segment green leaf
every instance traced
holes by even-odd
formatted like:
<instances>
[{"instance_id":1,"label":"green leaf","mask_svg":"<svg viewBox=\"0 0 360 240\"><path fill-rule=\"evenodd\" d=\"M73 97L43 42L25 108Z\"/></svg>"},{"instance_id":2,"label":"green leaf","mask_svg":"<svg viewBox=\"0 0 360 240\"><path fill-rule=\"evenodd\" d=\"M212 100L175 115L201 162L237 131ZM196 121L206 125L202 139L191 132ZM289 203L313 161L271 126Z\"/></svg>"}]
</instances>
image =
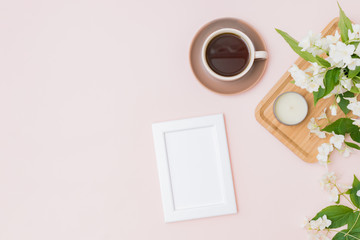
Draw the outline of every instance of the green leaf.
<instances>
[{"instance_id":1,"label":"green leaf","mask_svg":"<svg viewBox=\"0 0 360 240\"><path fill-rule=\"evenodd\" d=\"M331 66L331 65L328 61L324 59L319 56L317 56L315 57L318 63L322 66L326 68L332 67ZM355 75L357 75L356 73Z\"/></svg>"},{"instance_id":2,"label":"green leaf","mask_svg":"<svg viewBox=\"0 0 360 240\"><path fill-rule=\"evenodd\" d=\"M353 120L349 118L340 118L331 124L325 127L322 131L325 131L330 133L333 132L337 134L344 135L347 133L350 133L351 138L356 142L360 143L360 128L357 126L353 124Z\"/></svg>"},{"instance_id":3,"label":"green leaf","mask_svg":"<svg viewBox=\"0 0 360 240\"><path fill-rule=\"evenodd\" d=\"M276 30L284 39L295 52L301 57L305 60L309 62L315 62L322 66L326 68L330 67L331 65L328 61L318 56L314 56L310 53L306 51L302 51L302 48L298 46L299 42L292 37L287 33L279 29L276 29Z\"/></svg>"},{"instance_id":4,"label":"green leaf","mask_svg":"<svg viewBox=\"0 0 360 240\"><path fill-rule=\"evenodd\" d=\"M340 103L339 101L338 105L342 111L346 114L348 114L350 111L347 107L350 102L349 100L345 99L346 98L351 98L355 96L354 93L347 91L349 92L342 93L344 94L339 94L338 96L340 99Z\"/></svg>"},{"instance_id":5,"label":"green leaf","mask_svg":"<svg viewBox=\"0 0 360 240\"><path fill-rule=\"evenodd\" d=\"M349 234L345 236L345 239L348 240L359 240L360 236L360 231L350 231L352 232L348 233Z\"/></svg>"},{"instance_id":6,"label":"green leaf","mask_svg":"<svg viewBox=\"0 0 360 240\"><path fill-rule=\"evenodd\" d=\"M354 239L359 240L353 237L359 237L360 235L360 221L359 212L357 211L353 213L352 213L350 217L348 219L348 225L347 230L344 230L345 234L343 234L346 240L347 239Z\"/></svg>"},{"instance_id":7,"label":"green leaf","mask_svg":"<svg viewBox=\"0 0 360 240\"><path fill-rule=\"evenodd\" d=\"M352 86L351 90L349 90L353 93L360 93L359 87L358 89L356 86Z\"/></svg>"},{"instance_id":8,"label":"green leaf","mask_svg":"<svg viewBox=\"0 0 360 240\"><path fill-rule=\"evenodd\" d=\"M298 46L299 42L292 37L287 33L279 29L276 29L276 30L284 39L295 52L301 57L305 60L309 62L315 62L322 66L322 67L329 68L331 65L328 61L324 59L319 56L314 56L310 53L306 51L302 51L302 48Z\"/></svg>"},{"instance_id":9,"label":"green leaf","mask_svg":"<svg viewBox=\"0 0 360 240\"><path fill-rule=\"evenodd\" d=\"M348 236L345 234L349 231L347 229L345 230L343 230L337 233L332 239L333 240L345 240L345 236Z\"/></svg>"},{"instance_id":10,"label":"green leaf","mask_svg":"<svg viewBox=\"0 0 360 240\"><path fill-rule=\"evenodd\" d=\"M352 230L350 233L348 229L338 232L332 239L333 240L359 240L360 238L360 231L356 230Z\"/></svg>"},{"instance_id":11,"label":"green leaf","mask_svg":"<svg viewBox=\"0 0 360 240\"><path fill-rule=\"evenodd\" d=\"M336 68L329 70L326 72L323 82L324 80L325 89L320 87L318 91L317 92L313 92L314 100L314 105L316 105L319 100L331 92L334 88L339 82L339 78L341 70L340 68Z\"/></svg>"},{"instance_id":12,"label":"green leaf","mask_svg":"<svg viewBox=\"0 0 360 240\"><path fill-rule=\"evenodd\" d=\"M354 174L354 178L353 182L352 187L350 190L350 198L353 204L358 208L360 207L360 197L358 196L357 195L357 191L359 191L360 189L360 183L356 176Z\"/></svg>"},{"instance_id":13,"label":"green leaf","mask_svg":"<svg viewBox=\"0 0 360 240\"><path fill-rule=\"evenodd\" d=\"M319 100L325 96L325 89L321 87L318 88L320 89L316 92L313 92L314 100L314 105L316 105L316 104Z\"/></svg>"},{"instance_id":14,"label":"green leaf","mask_svg":"<svg viewBox=\"0 0 360 240\"><path fill-rule=\"evenodd\" d=\"M360 221L359 212L357 211L353 213L352 213L348 220L348 229L350 229L359 230L360 226Z\"/></svg>"},{"instance_id":15,"label":"green leaf","mask_svg":"<svg viewBox=\"0 0 360 240\"><path fill-rule=\"evenodd\" d=\"M352 80L357 83L360 83L360 76L355 76L355 78L354 76Z\"/></svg>"},{"instance_id":16,"label":"green leaf","mask_svg":"<svg viewBox=\"0 0 360 240\"><path fill-rule=\"evenodd\" d=\"M358 129L358 127L354 125L353 124L353 120L352 120L349 118L340 118L331 124L325 127L325 128L321 130L324 131L331 133L333 132L339 135L344 135L347 133L351 133L356 129Z\"/></svg>"},{"instance_id":17,"label":"green leaf","mask_svg":"<svg viewBox=\"0 0 360 240\"><path fill-rule=\"evenodd\" d=\"M351 98L355 96L352 92L346 91L348 92L345 92L342 94L341 95L346 98Z\"/></svg>"},{"instance_id":18,"label":"green leaf","mask_svg":"<svg viewBox=\"0 0 360 240\"><path fill-rule=\"evenodd\" d=\"M351 78L355 77L356 76L360 73L360 66L358 66L354 69L356 70L349 70L348 77Z\"/></svg>"},{"instance_id":19,"label":"green leaf","mask_svg":"<svg viewBox=\"0 0 360 240\"><path fill-rule=\"evenodd\" d=\"M360 146L357 145L357 144L345 141L344 142L345 144L350 147L355 149L360 150Z\"/></svg>"},{"instance_id":20,"label":"green leaf","mask_svg":"<svg viewBox=\"0 0 360 240\"><path fill-rule=\"evenodd\" d=\"M333 68L335 69L328 70L325 75L324 79L325 91L324 96L328 95L334 88L339 82L339 80L341 69L339 68Z\"/></svg>"},{"instance_id":21,"label":"green leaf","mask_svg":"<svg viewBox=\"0 0 360 240\"><path fill-rule=\"evenodd\" d=\"M341 7L340 7L339 3L338 3L340 14L340 18L338 24L338 28L339 26L342 42L346 42L349 40L348 35L348 30L352 30L350 31L353 32L352 25L351 21L350 20L345 14Z\"/></svg>"},{"instance_id":22,"label":"green leaf","mask_svg":"<svg viewBox=\"0 0 360 240\"><path fill-rule=\"evenodd\" d=\"M343 226L347 224L349 218L353 212L353 209L343 205L334 205L325 208L318 213L312 220L316 220L321 217L325 215L326 215L329 220L331 220L331 224L328 228L332 229L333 228L338 228Z\"/></svg>"},{"instance_id":23,"label":"green leaf","mask_svg":"<svg viewBox=\"0 0 360 240\"><path fill-rule=\"evenodd\" d=\"M298 46L299 42L290 36L290 35L283 31L278 29L276 29L276 30L284 39L297 54L305 60L311 62L317 62L316 58L310 53L305 51L302 51L302 48Z\"/></svg>"},{"instance_id":24,"label":"green leaf","mask_svg":"<svg viewBox=\"0 0 360 240\"><path fill-rule=\"evenodd\" d=\"M359 127L358 127L354 125L355 127L350 134L350 135L353 141L354 140L356 142L360 143L360 131Z\"/></svg>"}]
</instances>

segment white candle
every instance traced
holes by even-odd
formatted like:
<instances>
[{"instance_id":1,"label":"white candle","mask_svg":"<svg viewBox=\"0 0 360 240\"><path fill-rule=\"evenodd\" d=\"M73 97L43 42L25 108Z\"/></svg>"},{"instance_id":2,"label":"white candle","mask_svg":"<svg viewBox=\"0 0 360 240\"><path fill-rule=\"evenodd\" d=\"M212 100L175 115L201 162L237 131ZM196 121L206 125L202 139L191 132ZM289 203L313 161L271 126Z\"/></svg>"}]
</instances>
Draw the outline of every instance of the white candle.
<instances>
[{"instance_id":1,"label":"white candle","mask_svg":"<svg viewBox=\"0 0 360 240\"><path fill-rule=\"evenodd\" d=\"M306 101L304 97L298 93L294 92L286 92L280 95L279 95L274 104L274 114L279 121L284 124L289 125L294 125L298 124L303 121L306 117L308 112L308 106Z\"/></svg>"}]
</instances>

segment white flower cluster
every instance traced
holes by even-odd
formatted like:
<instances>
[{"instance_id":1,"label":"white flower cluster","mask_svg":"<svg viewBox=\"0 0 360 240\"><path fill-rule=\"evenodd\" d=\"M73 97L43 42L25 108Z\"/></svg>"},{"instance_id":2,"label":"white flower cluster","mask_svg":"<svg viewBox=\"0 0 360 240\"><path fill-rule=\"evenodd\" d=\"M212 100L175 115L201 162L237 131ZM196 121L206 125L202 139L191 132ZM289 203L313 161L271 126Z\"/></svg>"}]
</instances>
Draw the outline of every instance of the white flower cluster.
<instances>
[{"instance_id":1,"label":"white flower cluster","mask_svg":"<svg viewBox=\"0 0 360 240\"><path fill-rule=\"evenodd\" d=\"M354 54L360 56L360 47L355 48L355 46L350 44L348 45L340 41L340 35L337 31L334 35L329 35L324 38L321 38L321 34L315 34L310 31L308 35L301 41L299 42L299 46L302 50L310 53L314 56L320 55L325 53L329 56L328 60L333 66L342 68L343 67L347 67L351 70L355 70L356 66L360 66L360 59L350 57ZM352 24L353 32L349 31L348 35L349 37L349 41L360 41L360 25L356 24Z\"/></svg>"},{"instance_id":2,"label":"white flower cluster","mask_svg":"<svg viewBox=\"0 0 360 240\"><path fill-rule=\"evenodd\" d=\"M320 55L329 51L331 45L335 44L340 41L340 36L338 32L336 32L334 36L330 35L324 38L321 38L321 34L320 33L316 34L314 34L311 30L306 37L301 41L299 43L299 47L301 47L303 52L304 51L311 53L313 56Z\"/></svg>"},{"instance_id":3,"label":"white flower cluster","mask_svg":"<svg viewBox=\"0 0 360 240\"><path fill-rule=\"evenodd\" d=\"M360 58L353 57L354 54L360 57L360 43L357 48L350 42L360 42L360 25L356 24L352 24L353 32L349 31L349 44L346 44L340 41L340 36L338 32L333 35L329 35L323 38L322 39L321 34L315 34L310 31L308 35L303 40L299 42L298 46L302 48L302 50L310 53L314 56L325 54L329 57L325 58L331 65L331 67L336 67L341 68L340 78L340 82L327 97L328 97L334 94L340 94L350 90L354 85L352 79L347 77L344 71L346 67L350 70L355 70L356 66L360 66ZM318 91L319 87L324 88L323 80L327 69L320 66L316 63L311 63L312 65L304 71L300 69L294 64L289 70L289 71L296 85L303 89L305 89L310 93ZM360 84L357 82L356 87L360 88Z\"/></svg>"},{"instance_id":4,"label":"white flower cluster","mask_svg":"<svg viewBox=\"0 0 360 240\"><path fill-rule=\"evenodd\" d=\"M358 24L352 24L353 31L352 33L349 29L348 34L348 36L350 41L357 40L359 40L360 38L360 25Z\"/></svg>"},{"instance_id":5,"label":"white flower cluster","mask_svg":"<svg viewBox=\"0 0 360 240\"><path fill-rule=\"evenodd\" d=\"M330 202L337 202L339 199L339 194L340 194L339 190L336 185L336 179L337 179L334 172L326 172L322 177L320 183L322 189L326 191L330 194L329 198Z\"/></svg>"},{"instance_id":6,"label":"white flower cluster","mask_svg":"<svg viewBox=\"0 0 360 240\"><path fill-rule=\"evenodd\" d=\"M304 71L300 69L295 64L288 70L294 80L294 84L299 87L306 90L311 93L319 91L319 87L325 88L324 84L324 80L326 69L322 67L316 63L311 63L310 67ZM345 92L350 91L354 85L352 79L346 77L345 72L344 74L344 69L341 69L340 77L340 84L335 86L333 90L326 96L323 98L327 98L335 94L341 94ZM360 84L356 84L356 87L360 88ZM360 66L360 60L359 63Z\"/></svg>"},{"instance_id":7,"label":"white flower cluster","mask_svg":"<svg viewBox=\"0 0 360 240\"><path fill-rule=\"evenodd\" d=\"M305 71L300 70L297 65L294 64L288 71L289 71L291 75L294 80L295 85L303 89L305 89L309 92L314 92L318 91L319 87L325 88L324 87L323 79L325 75L326 69L320 66L316 63L311 63L311 67L310 67ZM310 76L307 72L311 73L311 75Z\"/></svg>"},{"instance_id":8,"label":"white flower cluster","mask_svg":"<svg viewBox=\"0 0 360 240\"><path fill-rule=\"evenodd\" d=\"M324 216L320 217L316 220L312 220L310 221L306 219L303 225L304 228L308 231L308 235L311 240L329 240L331 239L327 236L328 232L327 230L325 229L331 225L331 220L327 219L327 217L326 215L322 215Z\"/></svg>"},{"instance_id":9,"label":"white flower cluster","mask_svg":"<svg viewBox=\"0 0 360 240\"><path fill-rule=\"evenodd\" d=\"M320 126L316 123L315 118L311 118L310 121L307 126L310 131L310 133L314 133L315 134L320 138L325 138L326 136L325 132L323 132L320 130ZM328 118L326 116L326 115L325 111L318 119ZM324 115L325 113L325 117Z\"/></svg>"},{"instance_id":10,"label":"white flower cluster","mask_svg":"<svg viewBox=\"0 0 360 240\"><path fill-rule=\"evenodd\" d=\"M299 87L306 90L311 93L319 91L319 87L325 88L324 84L324 80L326 69L322 67L316 63L311 63L310 67L304 71L299 69L297 65L294 65L288 70L294 80L294 84ZM335 94L341 94L349 90L353 87L353 83L352 79L346 77L342 68L340 75L341 77L340 84L334 87L334 89L324 98L327 98ZM356 84L356 87L360 88L360 84Z\"/></svg>"},{"instance_id":11,"label":"white flower cluster","mask_svg":"<svg viewBox=\"0 0 360 240\"><path fill-rule=\"evenodd\" d=\"M308 232L309 239L316 240L330 240L329 235L328 237L329 232L329 228L332 222L328 219L326 215L322 215L324 216L317 218L319 219L309 221L308 219L305 219L303 226ZM326 191L330 194L329 199L332 202L338 202L341 194L352 188L352 186L337 184L337 178L334 172L326 172L322 177L320 183L322 189ZM357 193L358 196L360 196L360 189Z\"/></svg>"},{"instance_id":12,"label":"white flower cluster","mask_svg":"<svg viewBox=\"0 0 360 240\"><path fill-rule=\"evenodd\" d=\"M348 185L338 184L336 182L337 178L334 172L326 172L322 177L320 181L321 188L330 194L329 197L329 201L331 202L335 202L335 203L339 201L339 197L341 193L345 192L353 187Z\"/></svg>"},{"instance_id":13,"label":"white flower cluster","mask_svg":"<svg viewBox=\"0 0 360 240\"><path fill-rule=\"evenodd\" d=\"M344 157L348 157L349 156L351 152L351 148L344 144L345 138L343 135L338 135L333 132L329 143L325 143L321 144L318 148L318 153L317 158L320 164L321 164L327 167L327 165L329 162L329 156L331 152L335 149L337 149ZM310 121L307 126L310 131L310 133L312 133L316 135L320 138L326 138L326 133L320 130L320 126L318 124L315 120L315 118L311 118ZM319 120L324 119L328 119L327 115L326 114L326 107L323 112L321 114L317 119ZM360 126L360 119L353 119L354 121L354 125ZM331 105L330 108L332 115L334 114L334 109L331 109ZM335 110L335 116L336 114L336 108Z\"/></svg>"},{"instance_id":14,"label":"white flower cluster","mask_svg":"<svg viewBox=\"0 0 360 240\"><path fill-rule=\"evenodd\" d=\"M333 144L326 143L324 143L318 147L318 153L317 158L320 164L327 166L327 165L329 162L329 156L330 154L334 149L332 145Z\"/></svg>"},{"instance_id":15,"label":"white flower cluster","mask_svg":"<svg viewBox=\"0 0 360 240\"><path fill-rule=\"evenodd\" d=\"M330 45L329 57L328 60L332 65L333 66L343 68L343 67L347 67L351 70L355 70L356 66L360 66L360 59L356 58L352 58L352 55L355 54L359 56L360 54L360 48L358 47L355 52L355 46L353 45L346 45L345 43L338 41L335 46L335 44Z\"/></svg>"},{"instance_id":16,"label":"white flower cluster","mask_svg":"<svg viewBox=\"0 0 360 240\"><path fill-rule=\"evenodd\" d=\"M345 138L343 135L338 135L333 132L332 135L334 135L330 138L330 142L321 144L318 148L318 153L317 158L320 164L325 165L326 167L329 162L329 156L331 152L335 149L336 149L345 157L346 157L350 156L351 152L351 148L344 144Z\"/></svg>"}]
</instances>

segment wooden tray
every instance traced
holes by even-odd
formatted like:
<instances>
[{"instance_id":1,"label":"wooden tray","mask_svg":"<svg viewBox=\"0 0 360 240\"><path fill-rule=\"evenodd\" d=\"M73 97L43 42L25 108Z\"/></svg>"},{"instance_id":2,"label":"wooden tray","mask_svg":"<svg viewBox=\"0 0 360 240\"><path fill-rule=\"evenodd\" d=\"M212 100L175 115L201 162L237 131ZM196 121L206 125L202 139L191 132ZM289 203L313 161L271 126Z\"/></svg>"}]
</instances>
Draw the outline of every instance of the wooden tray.
<instances>
[{"instance_id":1,"label":"wooden tray","mask_svg":"<svg viewBox=\"0 0 360 240\"><path fill-rule=\"evenodd\" d=\"M299 157L303 160L310 163L317 162L316 156L318 153L317 147L325 142L329 142L329 139L320 139L314 134L310 134L307 125L312 117L318 117L326 106L327 108L334 103L334 97L319 100L315 108L314 106L313 99L313 95L291 83L292 79L291 74L287 71L270 91L261 101L258 105L255 113L257 121L284 144ZM309 111L305 120L298 125L292 126L287 126L280 123L275 117L273 113L273 104L276 99L282 92L292 91L297 92L303 95L307 101L309 107ZM335 18L330 22L322 32L322 36L334 34L337 29L338 18ZM302 58L298 58L295 63L301 69L306 69L310 64ZM328 116L330 120L345 116L340 114L340 115L333 117L327 109ZM327 125L327 120L316 121L323 126ZM339 108L337 112L342 112ZM289 46L288 50L292 51Z\"/></svg>"}]
</instances>

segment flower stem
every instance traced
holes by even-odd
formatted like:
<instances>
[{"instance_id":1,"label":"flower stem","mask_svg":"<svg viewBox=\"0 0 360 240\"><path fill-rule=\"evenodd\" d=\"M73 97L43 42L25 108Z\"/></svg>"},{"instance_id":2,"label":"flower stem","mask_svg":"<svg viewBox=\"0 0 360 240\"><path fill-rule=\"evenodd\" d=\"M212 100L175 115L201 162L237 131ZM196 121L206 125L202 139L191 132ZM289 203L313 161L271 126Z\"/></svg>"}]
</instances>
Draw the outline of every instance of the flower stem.
<instances>
[{"instance_id":1,"label":"flower stem","mask_svg":"<svg viewBox=\"0 0 360 240\"><path fill-rule=\"evenodd\" d=\"M356 210L359 210L351 201L345 194L343 191L341 194L341 192L337 185L335 183L334 185L340 193L339 195L343 196Z\"/></svg>"}]
</instances>

